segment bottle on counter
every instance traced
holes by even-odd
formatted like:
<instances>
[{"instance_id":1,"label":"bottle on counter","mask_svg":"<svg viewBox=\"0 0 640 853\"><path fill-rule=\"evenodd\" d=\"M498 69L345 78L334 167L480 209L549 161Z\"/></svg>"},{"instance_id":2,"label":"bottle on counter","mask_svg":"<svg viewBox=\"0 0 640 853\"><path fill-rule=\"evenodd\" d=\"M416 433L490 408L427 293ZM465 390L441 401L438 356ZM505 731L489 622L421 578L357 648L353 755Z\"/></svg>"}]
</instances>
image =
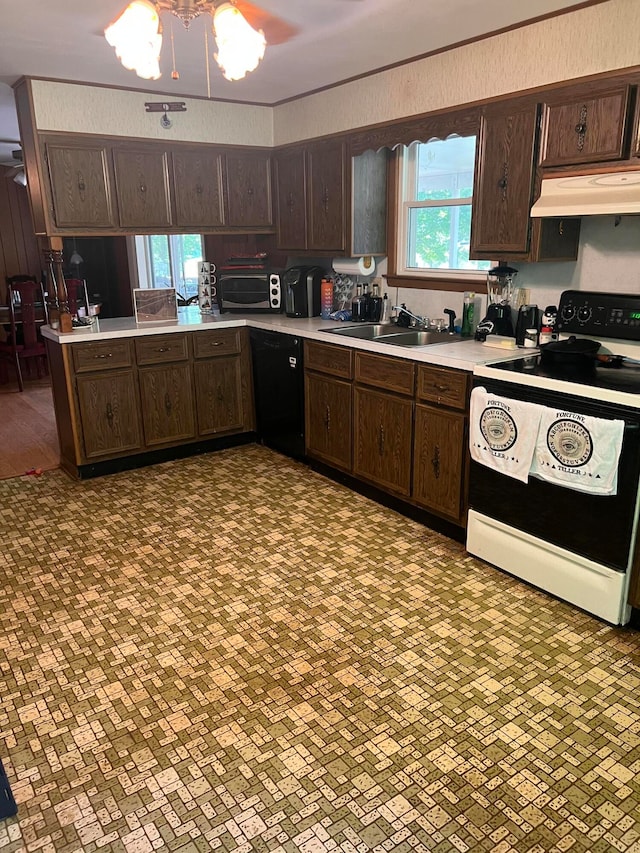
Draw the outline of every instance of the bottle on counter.
<instances>
[{"instance_id":1,"label":"bottle on counter","mask_svg":"<svg viewBox=\"0 0 640 853\"><path fill-rule=\"evenodd\" d=\"M369 292L369 284L364 282L363 287L364 315L364 320L368 322L371 318L372 304L371 305L372 298Z\"/></svg>"},{"instance_id":2,"label":"bottle on counter","mask_svg":"<svg viewBox=\"0 0 640 853\"><path fill-rule=\"evenodd\" d=\"M383 312L383 300L379 293L379 286L377 282L373 282L372 287L372 295L370 299L370 320L377 323L381 321Z\"/></svg>"},{"instance_id":3,"label":"bottle on counter","mask_svg":"<svg viewBox=\"0 0 640 853\"><path fill-rule=\"evenodd\" d=\"M321 282L321 309L320 316L324 319L329 319L333 309L334 286L333 281L329 278L323 278Z\"/></svg>"},{"instance_id":4,"label":"bottle on counter","mask_svg":"<svg viewBox=\"0 0 640 853\"><path fill-rule=\"evenodd\" d=\"M463 313L461 333L462 337L471 337L474 333L474 317L475 293L471 292L464 292L463 309Z\"/></svg>"},{"instance_id":5,"label":"bottle on counter","mask_svg":"<svg viewBox=\"0 0 640 853\"><path fill-rule=\"evenodd\" d=\"M363 321L366 319L365 314L365 305L362 290L362 286L359 282L356 287L356 295L353 299L351 305L352 321Z\"/></svg>"},{"instance_id":6,"label":"bottle on counter","mask_svg":"<svg viewBox=\"0 0 640 853\"><path fill-rule=\"evenodd\" d=\"M382 301L382 311L380 319L380 322L385 323L389 322L389 304L388 293L385 292Z\"/></svg>"}]
</instances>

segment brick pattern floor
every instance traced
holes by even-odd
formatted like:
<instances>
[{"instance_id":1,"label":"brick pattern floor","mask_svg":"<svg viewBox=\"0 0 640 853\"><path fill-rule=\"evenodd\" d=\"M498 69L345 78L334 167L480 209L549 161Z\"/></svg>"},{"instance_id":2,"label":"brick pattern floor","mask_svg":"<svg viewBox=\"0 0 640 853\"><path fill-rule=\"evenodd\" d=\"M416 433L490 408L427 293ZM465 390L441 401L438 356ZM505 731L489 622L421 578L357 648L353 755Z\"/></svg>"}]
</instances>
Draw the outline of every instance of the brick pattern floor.
<instances>
[{"instance_id":1,"label":"brick pattern floor","mask_svg":"<svg viewBox=\"0 0 640 853\"><path fill-rule=\"evenodd\" d=\"M0 482L0 753L19 807L19 817L0 822L0 851L151 853L156 850L318 853L511 851L640 852L640 632L611 627L466 555L463 547L259 446L250 446L76 484L60 472Z\"/></svg>"}]
</instances>

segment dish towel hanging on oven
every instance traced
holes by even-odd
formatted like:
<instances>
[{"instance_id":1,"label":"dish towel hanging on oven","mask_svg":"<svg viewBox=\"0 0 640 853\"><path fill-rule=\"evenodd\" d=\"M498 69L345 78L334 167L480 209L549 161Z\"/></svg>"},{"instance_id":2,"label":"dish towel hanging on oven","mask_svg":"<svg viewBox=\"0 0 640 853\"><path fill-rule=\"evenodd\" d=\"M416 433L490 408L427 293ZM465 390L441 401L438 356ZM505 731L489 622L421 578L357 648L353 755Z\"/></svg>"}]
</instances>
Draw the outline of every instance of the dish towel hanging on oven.
<instances>
[{"instance_id":1,"label":"dish towel hanging on oven","mask_svg":"<svg viewBox=\"0 0 640 853\"><path fill-rule=\"evenodd\" d=\"M483 387L475 387L471 393L469 446L472 459L505 475L526 483L532 462L538 434L538 428L543 407L539 405L501 397L489 392Z\"/></svg>"},{"instance_id":2,"label":"dish towel hanging on oven","mask_svg":"<svg viewBox=\"0 0 640 853\"><path fill-rule=\"evenodd\" d=\"M543 408L539 428L538 439L531 469L532 476L576 490L593 494L613 495L617 493L618 464L623 440L624 421L597 418L549 408Z\"/></svg>"}]
</instances>

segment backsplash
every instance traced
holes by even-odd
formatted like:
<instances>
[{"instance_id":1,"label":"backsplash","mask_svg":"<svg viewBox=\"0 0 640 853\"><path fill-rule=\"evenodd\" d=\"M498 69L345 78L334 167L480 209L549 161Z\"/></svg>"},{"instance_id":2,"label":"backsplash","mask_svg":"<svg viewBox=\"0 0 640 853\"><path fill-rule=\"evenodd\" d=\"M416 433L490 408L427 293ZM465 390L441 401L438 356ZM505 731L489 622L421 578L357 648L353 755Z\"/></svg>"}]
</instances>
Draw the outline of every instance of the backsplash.
<instances>
[{"instance_id":1,"label":"backsplash","mask_svg":"<svg viewBox=\"0 0 640 853\"><path fill-rule=\"evenodd\" d=\"M560 295L565 290L571 289L628 293L640 293L640 216L622 216L617 226L615 216L583 217L578 258L576 262L552 263L520 263L515 261L510 264L519 271L515 282L516 286L529 289L529 301L544 309L547 305L558 304ZM393 304L405 303L414 313L431 318L442 317L444 308L453 308L459 321L462 315L463 294L405 288L390 288L388 292ZM486 305L486 295L482 295L481 313L484 317Z\"/></svg>"}]
</instances>

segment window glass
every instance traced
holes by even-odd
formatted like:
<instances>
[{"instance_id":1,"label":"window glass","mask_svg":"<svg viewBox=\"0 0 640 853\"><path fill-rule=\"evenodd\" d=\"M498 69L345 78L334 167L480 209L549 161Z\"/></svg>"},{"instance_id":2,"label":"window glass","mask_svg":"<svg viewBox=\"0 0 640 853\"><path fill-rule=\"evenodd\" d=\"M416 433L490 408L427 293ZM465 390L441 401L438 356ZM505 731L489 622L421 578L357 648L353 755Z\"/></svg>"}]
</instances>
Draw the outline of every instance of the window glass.
<instances>
[{"instance_id":1,"label":"window glass","mask_svg":"<svg viewBox=\"0 0 640 853\"><path fill-rule=\"evenodd\" d=\"M178 293L186 299L198 295L198 263L203 260L203 245L202 236L198 234L179 234L177 235L145 235L136 237L135 241L138 266L139 283L141 287L159 288L174 287Z\"/></svg>"},{"instance_id":2,"label":"window glass","mask_svg":"<svg viewBox=\"0 0 640 853\"><path fill-rule=\"evenodd\" d=\"M426 143L415 143L404 150L401 165L402 171L398 243L399 272L407 274L444 273L472 274L491 268L491 261L475 261L469 259L475 149L476 137L452 137L445 140L436 140Z\"/></svg>"}]
</instances>

